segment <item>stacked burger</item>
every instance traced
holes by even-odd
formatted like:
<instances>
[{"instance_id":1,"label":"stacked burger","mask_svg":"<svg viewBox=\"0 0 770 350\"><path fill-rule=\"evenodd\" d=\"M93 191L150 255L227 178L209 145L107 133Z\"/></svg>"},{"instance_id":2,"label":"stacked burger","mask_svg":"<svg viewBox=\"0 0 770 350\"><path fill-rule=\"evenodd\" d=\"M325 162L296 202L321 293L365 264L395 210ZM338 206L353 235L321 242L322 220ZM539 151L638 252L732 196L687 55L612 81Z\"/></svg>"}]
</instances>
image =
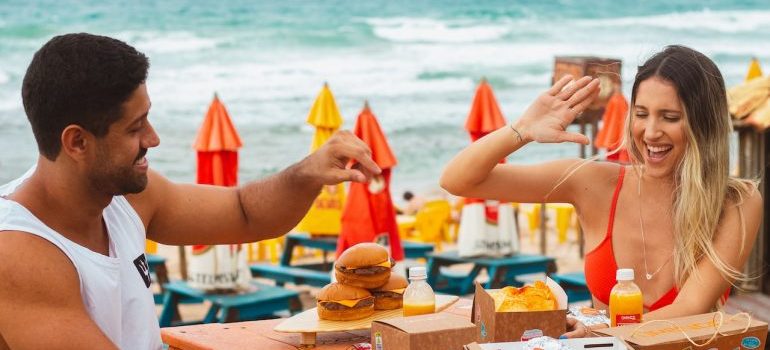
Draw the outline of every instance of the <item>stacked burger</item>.
<instances>
[{"instance_id":1,"label":"stacked burger","mask_svg":"<svg viewBox=\"0 0 770 350\"><path fill-rule=\"evenodd\" d=\"M360 243L348 249L340 255L335 264L335 275L337 282L325 286L319 293L317 297L317 307L319 318L325 320L345 321L361 319L371 316L377 310L388 310L401 308L403 292L408 283L404 277L390 273L395 263L389 256L388 251L383 247L374 243Z\"/></svg>"}]
</instances>

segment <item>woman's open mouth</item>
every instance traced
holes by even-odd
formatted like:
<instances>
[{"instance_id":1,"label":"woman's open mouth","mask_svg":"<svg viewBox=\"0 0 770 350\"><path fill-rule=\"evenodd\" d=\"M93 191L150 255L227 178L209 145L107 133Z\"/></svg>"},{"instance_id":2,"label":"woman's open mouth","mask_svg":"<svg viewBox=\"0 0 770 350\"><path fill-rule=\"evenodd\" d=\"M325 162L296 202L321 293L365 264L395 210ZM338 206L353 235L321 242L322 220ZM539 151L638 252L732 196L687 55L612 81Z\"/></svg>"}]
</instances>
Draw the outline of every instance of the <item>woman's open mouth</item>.
<instances>
[{"instance_id":1,"label":"woman's open mouth","mask_svg":"<svg viewBox=\"0 0 770 350\"><path fill-rule=\"evenodd\" d=\"M664 159L670 152L674 148L670 145L666 145L658 146L645 145L647 146L647 155L649 160L654 161L660 161Z\"/></svg>"}]
</instances>

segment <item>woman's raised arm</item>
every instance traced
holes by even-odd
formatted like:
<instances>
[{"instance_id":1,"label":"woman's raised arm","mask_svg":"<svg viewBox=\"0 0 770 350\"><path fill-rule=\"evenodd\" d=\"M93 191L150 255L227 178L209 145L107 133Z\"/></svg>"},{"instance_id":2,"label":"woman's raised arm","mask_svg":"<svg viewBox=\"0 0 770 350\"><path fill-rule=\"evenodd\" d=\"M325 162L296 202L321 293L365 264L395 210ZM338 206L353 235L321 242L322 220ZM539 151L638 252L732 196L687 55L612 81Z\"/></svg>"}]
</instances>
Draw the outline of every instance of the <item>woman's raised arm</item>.
<instances>
[{"instance_id":1,"label":"woman's raised arm","mask_svg":"<svg viewBox=\"0 0 770 350\"><path fill-rule=\"evenodd\" d=\"M571 76L565 76L555 83L551 88L540 95L515 123L495 131L471 144L451 160L443 172L440 181L442 187L451 193L459 196L487 198L519 202L541 202L550 193L549 200L569 202L571 191L567 191L561 186L553 192L554 186L570 167L577 164L580 160L562 160L527 166L499 164L500 160L532 141L543 143L575 142L585 144L589 143L588 138L581 134L567 132L566 127L581 113L587 108L599 92L599 81L586 76L574 82ZM509 190L515 184L517 191Z\"/></svg>"}]
</instances>

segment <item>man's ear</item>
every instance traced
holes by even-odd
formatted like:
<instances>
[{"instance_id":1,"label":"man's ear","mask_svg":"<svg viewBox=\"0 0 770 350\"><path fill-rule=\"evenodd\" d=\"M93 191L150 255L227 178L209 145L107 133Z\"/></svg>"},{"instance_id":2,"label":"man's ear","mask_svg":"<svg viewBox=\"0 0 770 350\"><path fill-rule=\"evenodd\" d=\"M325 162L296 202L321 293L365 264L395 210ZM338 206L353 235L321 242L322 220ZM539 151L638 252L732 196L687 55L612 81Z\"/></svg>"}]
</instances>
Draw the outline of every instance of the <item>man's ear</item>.
<instances>
[{"instance_id":1,"label":"man's ear","mask_svg":"<svg viewBox=\"0 0 770 350\"><path fill-rule=\"evenodd\" d=\"M72 124L65 127L61 134L62 152L67 154L69 157L77 160L86 158L88 147L92 147L93 135L89 132L80 126Z\"/></svg>"}]
</instances>

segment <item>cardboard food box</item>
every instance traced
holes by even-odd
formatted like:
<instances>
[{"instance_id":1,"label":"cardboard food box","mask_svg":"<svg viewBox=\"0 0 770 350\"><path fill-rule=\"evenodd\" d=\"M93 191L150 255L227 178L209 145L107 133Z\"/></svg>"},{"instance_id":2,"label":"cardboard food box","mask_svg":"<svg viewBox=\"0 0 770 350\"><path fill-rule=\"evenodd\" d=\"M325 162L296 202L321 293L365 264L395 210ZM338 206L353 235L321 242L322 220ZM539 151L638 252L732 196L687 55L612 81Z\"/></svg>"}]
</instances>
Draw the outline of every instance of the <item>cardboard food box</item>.
<instances>
[{"instance_id":1,"label":"cardboard food box","mask_svg":"<svg viewBox=\"0 0 770 350\"><path fill-rule=\"evenodd\" d=\"M746 314L736 316L724 314L721 324L719 312L671 319L666 321L651 321L638 325L632 325L596 330L596 333L618 337L624 340L637 350L725 349L732 350L747 350L764 349L768 332L768 325L763 322L751 319ZM709 343L703 344L715 334L714 340ZM690 342L687 337L691 338L693 342L704 345L698 346Z\"/></svg>"},{"instance_id":2,"label":"cardboard food box","mask_svg":"<svg viewBox=\"0 0 770 350\"><path fill-rule=\"evenodd\" d=\"M558 340L558 342L572 349L610 350L633 350L626 345L623 341L615 337L593 337L595 338L570 339ZM526 342L508 342L506 343L495 343L481 344L473 343L465 346L465 350L521 350L526 349Z\"/></svg>"},{"instance_id":3,"label":"cardboard food box","mask_svg":"<svg viewBox=\"0 0 770 350\"><path fill-rule=\"evenodd\" d=\"M566 294L559 284L547 277L546 284L557 299L558 310L548 311L506 312L497 312L495 308L495 301L490 293L498 290L486 290L477 283L474 298L471 319L477 328L479 343L522 341L541 336L548 336L557 338L566 332L566 316L568 303Z\"/></svg>"},{"instance_id":4,"label":"cardboard food box","mask_svg":"<svg viewBox=\"0 0 770 350\"><path fill-rule=\"evenodd\" d=\"M476 326L470 322L469 318L447 313L435 313L424 315L394 318L374 321L371 328L371 340L372 350L418 350L425 349L462 350L464 345L477 340Z\"/></svg>"}]
</instances>

